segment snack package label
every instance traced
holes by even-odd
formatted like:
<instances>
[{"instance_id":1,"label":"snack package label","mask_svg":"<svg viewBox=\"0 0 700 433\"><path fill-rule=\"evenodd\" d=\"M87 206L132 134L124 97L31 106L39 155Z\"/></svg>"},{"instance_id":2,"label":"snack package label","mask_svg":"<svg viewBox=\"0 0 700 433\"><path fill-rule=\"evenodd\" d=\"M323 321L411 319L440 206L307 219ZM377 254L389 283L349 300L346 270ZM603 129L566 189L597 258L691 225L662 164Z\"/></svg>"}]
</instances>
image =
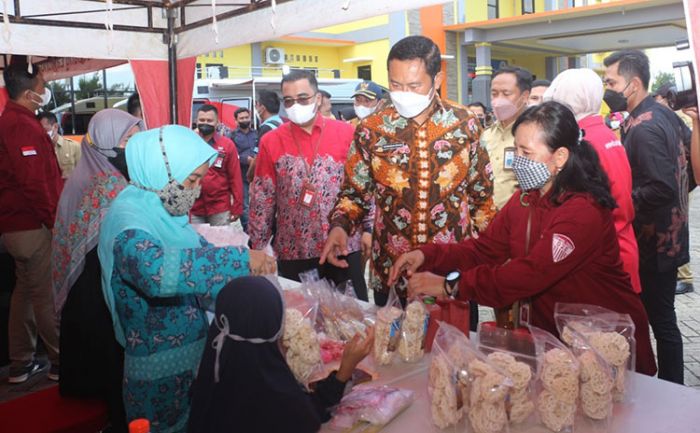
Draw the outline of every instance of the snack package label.
<instances>
[{"instance_id":1,"label":"snack package label","mask_svg":"<svg viewBox=\"0 0 700 433\"><path fill-rule=\"evenodd\" d=\"M423 337L421 341L421 349L425 351L426 344L426 340L430 319L430 315L426 314L424 321Z\"/></svg>"},{"instance_id":2,"label":"snack package label","mask_svg":"<svg viewBox=\"0 0 700 433\"><path fill-rule=\"evenodd\" d=\"M401 335L401 322L400 318L399 318L392 321L390 329L390 337L387 350L389 352L394 352L398 347Z\"/></svg>"}]
</instances>

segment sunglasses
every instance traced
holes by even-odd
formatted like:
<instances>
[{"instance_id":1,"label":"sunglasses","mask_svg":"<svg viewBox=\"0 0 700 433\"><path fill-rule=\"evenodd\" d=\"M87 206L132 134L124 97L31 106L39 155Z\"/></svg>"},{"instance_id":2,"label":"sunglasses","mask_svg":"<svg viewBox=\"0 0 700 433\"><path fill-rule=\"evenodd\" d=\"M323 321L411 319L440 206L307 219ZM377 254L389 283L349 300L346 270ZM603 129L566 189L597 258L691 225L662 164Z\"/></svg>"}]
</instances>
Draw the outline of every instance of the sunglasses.
<instances>
[{"instance_id":1,"label":"sunglasses","mask_svg":"<svg viewBox=\"0 0 700 433\"><path fill-rule=\"evenodd\" d=\"M314 102L314 97L318 94L317 92L309 96L302 96L297 98L285 97L280 100L286 108L290 108L296 103L298 103L305 106L310 104Z\"/></svg>"}]
</instances>

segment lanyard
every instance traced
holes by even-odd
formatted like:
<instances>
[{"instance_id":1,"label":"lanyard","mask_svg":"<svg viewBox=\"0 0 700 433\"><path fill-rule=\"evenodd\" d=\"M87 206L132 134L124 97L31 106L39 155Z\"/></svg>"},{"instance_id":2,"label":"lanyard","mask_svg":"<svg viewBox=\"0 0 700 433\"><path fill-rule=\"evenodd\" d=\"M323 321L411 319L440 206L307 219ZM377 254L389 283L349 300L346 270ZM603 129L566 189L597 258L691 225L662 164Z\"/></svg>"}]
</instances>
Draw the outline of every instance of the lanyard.
<instances>
[{"instance_id":1,"label":"lanyard","mask_svg":"<svg viewBox=\"0 0 700 433\"><path fill-rule=\"evenodd\" d=\"M310 168L309 164L303 154L301 146L295 134L291 122L289 126L290 130L290 134L294 141L298 151L298 153L304 163L305 173L305 181L307 181L311 178L310 172ZM314 164L318 153L318 149L322 140L324 129L325 131L325 119L323 119L319 136L313 148L313 152L311 162L311 167Z\"/></svg>"}]
</instances>

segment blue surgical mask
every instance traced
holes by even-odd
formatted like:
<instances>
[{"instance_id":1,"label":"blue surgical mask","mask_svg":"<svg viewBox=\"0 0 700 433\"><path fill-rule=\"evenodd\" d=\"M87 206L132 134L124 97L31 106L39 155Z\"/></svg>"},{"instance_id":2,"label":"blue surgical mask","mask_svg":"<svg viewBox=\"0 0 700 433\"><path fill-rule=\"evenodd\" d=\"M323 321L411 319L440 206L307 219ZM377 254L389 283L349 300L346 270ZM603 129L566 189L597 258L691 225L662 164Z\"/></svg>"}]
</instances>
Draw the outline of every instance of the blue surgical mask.
<instances>
[{"instance_id":1,"label":"blue surgical mask","mask_svg":"<svg viewBox=\"0 0 700 433\"><path fill-rule=\"evenodd\" d=\"M542 162L534 161L520 155L516 155L513 161L512 168L521 190L528 191L542 188L551 177L551 174L546 164Z\"/></svg>"}]
</instances>

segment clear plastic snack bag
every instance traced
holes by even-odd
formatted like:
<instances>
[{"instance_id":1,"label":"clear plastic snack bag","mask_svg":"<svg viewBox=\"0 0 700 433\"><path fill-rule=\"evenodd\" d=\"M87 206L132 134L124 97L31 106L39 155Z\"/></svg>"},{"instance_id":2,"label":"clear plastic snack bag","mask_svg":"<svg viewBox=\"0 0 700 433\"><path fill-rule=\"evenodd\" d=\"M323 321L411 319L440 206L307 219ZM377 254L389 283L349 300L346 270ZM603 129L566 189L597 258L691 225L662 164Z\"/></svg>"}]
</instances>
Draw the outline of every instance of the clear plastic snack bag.
<instances>
[{"instance_id":1,"label":"clear plastic snack bag","mask_svg":"<svg viewBox=\"0 0 700 433\"><path fill-rule=\"evenodd\" d=\"M308 389L309 383L319 374L323 372L323 365L318 336L314 328L318 304L304 296L293 296L285 295L284 333L282 339L282 346L286 361L296 379Z\"/></svg>"},{"instance_id":2,"label":"clear plastic snack bag","mask_svg":"<svg viewBox=\"0 0 700 433\"><path fill-rule=\"evenodd\" d=\"M375 362L379 365L388 365L393 361L401 336L401 330L404 313L401 307L400 300L394 289L391 289L386 305L377 311L377 317L375 326L374 355Z\"/></svg>"},{"instance_id":3,"label":"clear plastic snack bag","mask_svg":"<svg viewBox=\"0 0 700 433\"><path fill-rule=\"evenodd\" d=\"M537 370L537 362L534 343L529 333L521 329L515 331L496 327L495 324L491 326L483 321L479 326L477 334L477 348L486 355L489 362L499 368L510 379L512 383L506 404L506 410L510 424L511 431L526 430L536 423L535 410L536 399L535 386Z\"/></svg>"},{"instance_id":4,"label":"clear plastic snack bag","mask_svg":"<svg viewBox=\"0 0 700 433\"><path fill-rule=\"evenodd\" d=\"M500 368L490 362L460 330L446 323L440 323L434 344L433 357L429 378L429 394L431 398L431 411L434 424L441 428L457 424L465 413L474 433L501 433L509 431L506 403L512 383Z\"/></svg>"},{"instance_id":5,"label":"clear plastic snack bag","mask_svg":"<svg viewBox=\"0 0 700 433\"><path fill-rule=\"evenodd\" d=\"M614 378L613 399L616 403L626 401L629 394L628 370L634 372L636 363L636 352L635 325L631 318L628 314L621 314L599 306L583 304L563 303L557 303L555 307L554 318L562 340L569 345L572 337L572 331L576 331L583 336L596 351L602 356L612 369Z\"/></svg>"},{"instance_id":6,"label":"clear plastic snack bag","mask_svg":"<svg viewBox=\"0 0 700 433\"><path fill-rule=\"evenodd\" d=\"M425 352L425 346L426 338L430 316L427 309L421 299L418 298L408 303L406 308L401 330L401 336L398 349L402 360L406 362L417 362L421 360Z\"/></svg>"},{"instance_id":7,"label":"clear plastic snack bag","mask_svg":"<svg viewBox=\"0 0 700 433\"><path fill-rule=\"evenodd\" d=\"M579 391L579 363L575 356L563 343L550 333L534 326L529 326L535 344L538 361L538 367L537 402L536 407L540 422L551 431L570 433L574 431Z\"/></svg>"},{"instance_id":8,"label":"clear plastic snack bag","mask_svg":"<svg viewBox=\"0 0 700 433\"><path fill-rule=\"evenodd\" d=\"M433 423L441 429L457 425L462 419L466 412L464 406L469 403L469 382L467 348L469 342L466 336L456 328L444 322L439 322L439 326L434 339L431 364L429 371L428 393L431 401L431 415Z\"/></svg>"},{"instance_id":9,"label":"clear plastic snack bag","mask_svg":"<svg viewBox=\"0 0 700 433\"><path fill-rule=\"evenodd\" d=\"M409 390L386 386L357 386L349 394L345 395L333 411L333 417L330 423L330 428L341 430L351 429L357 422L361 421L376 426L385 426L413 402L413 391Z\"/></svg>"}]
</instances>

